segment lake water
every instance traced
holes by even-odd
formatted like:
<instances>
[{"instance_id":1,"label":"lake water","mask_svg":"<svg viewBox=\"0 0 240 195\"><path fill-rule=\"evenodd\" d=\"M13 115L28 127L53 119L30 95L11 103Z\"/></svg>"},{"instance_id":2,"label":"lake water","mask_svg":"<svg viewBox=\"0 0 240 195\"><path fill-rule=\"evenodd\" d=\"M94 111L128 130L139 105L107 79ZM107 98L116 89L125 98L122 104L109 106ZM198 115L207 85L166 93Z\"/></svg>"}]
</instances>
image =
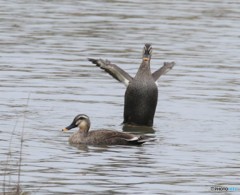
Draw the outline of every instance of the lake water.
<instances>
[{"instance_id":1,"label":"lake water","mask_svg":"<svg viewBox=\"0 0 240 195\"><path fill-rule=\"evenodd\" d=\"M0 192L6 192L18 182L18 167L21 148L21 138L23 139L20 184L23 191L32 194L181 194L212 194L211 187L216 186L240 188L239 162L240 158L240 27L240 4L238 0L208 1L173 0L125 1L90 0L86 1L60 0L48 1L44 0L34 1L0 1L0 114L1 118L0 129ZM111 146L107 147L85 146L76 147L69 145L68 138L76 129L66 133L61 132L62 127L68 126L76 114L84 113L90 116L93 129L104 128L122 131L123 109L125 86L89 62L88 57L108 59L134 76L141 62L141 56L144 43L152 43L153 53L151 64L152 72L162 66L164 61L176 61L175 68L159 79L159 95L153 130L139 129L131 130L138 134L144 134L155 137L157 141L147 143L140 147L124 146Z\"/></svg>"}]
</instances>

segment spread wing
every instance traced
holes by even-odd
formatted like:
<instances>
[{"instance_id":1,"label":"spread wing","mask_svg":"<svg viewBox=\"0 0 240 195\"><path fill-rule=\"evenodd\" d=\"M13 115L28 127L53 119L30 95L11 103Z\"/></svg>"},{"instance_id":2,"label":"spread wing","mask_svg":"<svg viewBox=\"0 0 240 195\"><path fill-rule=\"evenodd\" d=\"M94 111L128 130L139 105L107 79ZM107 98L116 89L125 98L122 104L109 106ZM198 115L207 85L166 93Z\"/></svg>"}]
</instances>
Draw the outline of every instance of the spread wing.
<instances>
[{"instance_id":1,"label":"spread wing","mask_svg":"<svg viewBox=\"0 0 240 195\"><path fill-rule=\"evenodd\" d=\"M158 80L160 76L166 73L172 69L174 67L175 63L176 62L164 62L164 64L161 68L157 70L153 73L152 74L153 79L156 81Z\"/></svg>"},{"instance_id":2,"label":"spread wing","mask_svg":"<svg viewBox=\"0 0 240 195\"><path fill-rule=\"evenodd\" d=\"M106 60L98 59L88 58L88 60L108 73L114 78L120 82L121 82L126 86L128 86L129 82L133 79L129 74L120 68L116 65L111 63L110 61Z\"/></svg>"}]
</instances>

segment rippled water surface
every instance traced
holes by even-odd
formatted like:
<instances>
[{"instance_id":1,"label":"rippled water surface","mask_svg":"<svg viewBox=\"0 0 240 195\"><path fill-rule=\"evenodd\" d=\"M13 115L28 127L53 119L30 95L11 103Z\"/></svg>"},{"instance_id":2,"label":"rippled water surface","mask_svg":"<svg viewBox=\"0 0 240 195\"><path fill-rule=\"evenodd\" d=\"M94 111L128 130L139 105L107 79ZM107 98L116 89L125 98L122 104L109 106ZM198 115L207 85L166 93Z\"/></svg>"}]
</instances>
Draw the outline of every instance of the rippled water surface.
<instances>
[{"instance_id":1,"label":"rippled water surface","mask_svg":"<svg viewBox=\"0 0 240 195\"><path fill-rule=\"evenodd\" d=\"M0 172L1 192L9 191L9 186L17 183L20 154L22 150L20 183L22 190L34 194L189 194L212 193L210 187L215 185L240 187L239 163L240 149L240 58L239 54L240 42L240 3L236 0L211 1L165 0L106 1L102 0L92 1L44 1L0 1L0 114L1 118L0 129ZM85 113L91 117L92 129L104 128L122 131L123 98L125 90L125 86L113 79L106 73L88 62L87 57L108 59L121 67L132 75L136 73L141 61L142 46L147 42L153 43L153 54L151 65L153 71L162 66L164 61L176 61L175 68L159 79L159 96L153 130L135 129L135 133L154 136L157 141L147 143L140 147L118 146L101 147L85 146L74 147L68 144L68 138L74 130L62 134L61 129L70 123L76 114ZM21 151L21 138L23 141Z\"/></svg>"}]
</instances>

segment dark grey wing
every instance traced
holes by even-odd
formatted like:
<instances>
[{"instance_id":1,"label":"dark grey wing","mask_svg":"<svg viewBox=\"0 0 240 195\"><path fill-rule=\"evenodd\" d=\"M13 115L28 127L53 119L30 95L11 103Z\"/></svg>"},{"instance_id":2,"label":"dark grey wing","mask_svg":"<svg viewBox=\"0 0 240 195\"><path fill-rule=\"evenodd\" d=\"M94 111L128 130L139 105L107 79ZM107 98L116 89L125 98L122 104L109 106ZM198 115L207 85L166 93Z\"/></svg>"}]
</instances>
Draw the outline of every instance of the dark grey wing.
<instances>
[{"instance_id":1,"label":"dark grey wing","mask_svg":"<svg viewBox=\"0 0 240 195\"><path fill-rule=\"evenodd\" d=\"M97 66L104 70L112 76L112 77L121 82L126 86L128 86L129 82L133 79L129 74L120 68L116 65L115 64L111 64L111 62L107 60L97 59L88 58L89 62L90 61Z\"/></svg>"},{"instance_id":2,"label":"dark grey wing","mask_svg":"<svg viewBox=\"0 0 240 195\"><path fill-rule=\"evenodd\" d=\"M176 62L164 62L164 64L161 68L157 70L153 73L152 74L153 79L156 81L158 80L160 76L166 73L172 69L174 67L175 63Z\"/></svg>"}]
</instances>

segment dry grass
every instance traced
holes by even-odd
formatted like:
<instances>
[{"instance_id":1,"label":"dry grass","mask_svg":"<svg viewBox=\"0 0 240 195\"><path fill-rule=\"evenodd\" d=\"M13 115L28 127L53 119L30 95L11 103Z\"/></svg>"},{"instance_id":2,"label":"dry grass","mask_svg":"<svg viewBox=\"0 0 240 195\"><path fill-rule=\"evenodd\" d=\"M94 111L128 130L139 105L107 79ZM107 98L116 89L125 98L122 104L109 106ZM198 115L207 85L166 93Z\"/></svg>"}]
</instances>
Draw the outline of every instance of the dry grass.
<instances>
[{"instance_id":1,"label":"dry grass","mask_svg":"<svg viewBox=\"0 0 240 195\"><path fill-rule=\"evenodd\" d=\"M15 123L10 139L9 143L8 154L6 162L6 165L4 169L4 174L2 187L2 193L0 193L0 195L22 195L27 193L25 192L23 192L21 188L21 176L22 160L23 146L24 138L25 122L27 110L29 103L30 98L30 94L29 93L27 100L27 104L26 102L25 108L23 112L23 121L20 140L19 155L18 160L17 179L16 184L12 184L11 179L11 174L8 173L8 170L10 170L12 155L12 150L11 152L12 144L13 136L14 136L18 122L18 121ZM8 182L6 179L8 174L9 178ZM8 192L5 191L8 190Z\"/></svg>"}]
</instances>

